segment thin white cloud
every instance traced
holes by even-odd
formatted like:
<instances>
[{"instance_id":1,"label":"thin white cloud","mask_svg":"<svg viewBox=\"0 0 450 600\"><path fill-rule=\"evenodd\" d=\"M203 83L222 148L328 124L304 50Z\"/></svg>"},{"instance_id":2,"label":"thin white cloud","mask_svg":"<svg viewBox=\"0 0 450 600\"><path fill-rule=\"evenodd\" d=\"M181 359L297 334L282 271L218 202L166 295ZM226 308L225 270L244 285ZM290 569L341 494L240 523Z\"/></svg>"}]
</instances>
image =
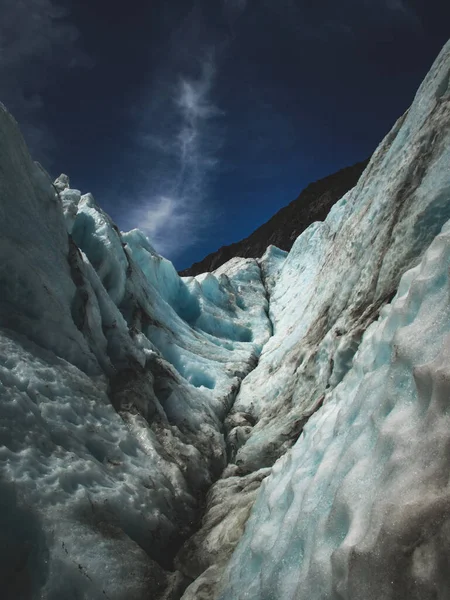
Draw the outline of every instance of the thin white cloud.
<instances>
[{"instance_id":1,"label":"thin white cloud","mask_svg":"<svg viewBox=\"0 0 450 600\"><path fill-rule=\"evenodd\" d=\"M198 2L194 1L189 14L173 27L166 46L160 50L160 73L152 79L146 92L146 105L138 110L137 138L141 146L140 157L141 168L136 177L145 181L134 195L136 208L122 207L122 225L132 228L137 226L147 233L152 243L159 252L174 260L186 249L197 242L214 217L214 210L208 196L210 179L218 164L220 140L216 127L220 111L213 100L216 75L214 59L205 58L199 69L198 57L205 54L205 47L215 49L218 57L225 46L235 39L234 34L228 39L212 39ZM331 37L345 37L355 35L364 23L372 23L375 14L379 28L394 18L400 19L410 25L413 12L406 0L346 0L344 10L334 2L328 0L324 11L297 0L260 0L252 5L253 23L260 12L280 21L290 34L294 31L300 40L328 43ZM222 7L233 34L235 24L251 6L250 0L222 0ZM197 69L197 75L185 74Z\"/></svg>"},{"instance_id":2,"label":"thin white cloud","mask_svg":"<svg viewBox=\"0 0 450 600\"><path fill-rule=\"evenodd\" d=\"M212 57L208 56L201 65L198 77L179 76L169 104L165 106L164 124L162 131L158 131L157 117L158 111L144 120L146 127L156 131L140 133L140 139L148 149L160 153L157 166L150 170L149 178L136 208L128 217L127 222L133 222L149 236L151 242L161 254L173 258L196 241L211 221L212 213L207 197L211 175L217 165L217 155L221 140L214 125L221 112L211 99L215 77L215 69Z\"/></svg>"}]
</instances>

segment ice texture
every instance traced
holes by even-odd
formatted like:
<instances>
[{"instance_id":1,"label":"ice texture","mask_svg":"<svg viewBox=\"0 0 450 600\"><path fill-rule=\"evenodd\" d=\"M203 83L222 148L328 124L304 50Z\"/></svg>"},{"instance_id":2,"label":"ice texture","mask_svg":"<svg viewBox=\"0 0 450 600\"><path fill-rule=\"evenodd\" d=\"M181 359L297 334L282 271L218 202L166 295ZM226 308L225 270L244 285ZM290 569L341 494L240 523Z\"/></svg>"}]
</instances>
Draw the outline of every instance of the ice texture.
<instances>
[{"instance_id":1,"label":"ice texture","mask_svg":"<svg viewBox=\"0 0 450 600\"><path fill-rule=\"evenodd\" d=\"M402 274L419 262L424 252L450 216L450 100L447 87L450 68L450 44L446 45L420 88L410 109L395 125L376 151L358 184L333 207L325 222L312 224L296 241L288 256L276 258L278 253L270 247L260 263L269 299L269 312L274 334L264 347L257 366L243 381L232 409L226 420L229 466L221 477L240 476L243 489L249 476L270 467L296 444L310 418L326 402L332 392L349 374L364 333L394 296ZM303 519L311 537L304 543L307 549L316 534L314 516L292 499L297 479L289 486L291 470L283 480L277 479L272 496L279 509L277 513L265 495L273 476L269 476L260 498L280 520L270 519L267 512L256 512L251 527L232 562L224 587L224 598L332 598L326 594L314 596L310 588L284 588L267 582L280 570L280 580L288 580L287 574L300 569L301 553L296 554L295 532L290 539L291 523ZM202 528L185 548L203 559L206 554L196 541L203 538L206 544L212 544L211 523L215 514L233 511L232 487L220 498L209 499ZM196 582L214 598L227 546L223 544L224 551ZM287 555L272 552L278 537L284 540ZM262 540L266 531L268 537L257 546L257 554L252 555L253 540ZM356 595L352 598L385 598L377 593ZM318 529L315 552L320 553L322 531ZM317 488L315 498L320 512L322 488ZM194 583L185 594L186 600L196 591ZM313 495L315 478L308 483ZM315 442L311 442L310 451L313 459ZM185 565L191 566L194 560L190 556ZM319 442L322 433L318 430L315 439ZM217 547L208 554L214 558ZM305 561L314 560L308 552ZM215 524L219 536L221 527Z\"/></svg>"},{"instance_id":2,"label":"ice texture","mask_svg":"<svg viewBox=\"0 0 450 600\"><path fill-rule=\"evenodd\" d=\"M449 523L448 453L449 441L448 405L450 373L449 302L450 223L440 230L450 216L450 97L449 92L450 44L446 45L420 88L411 107L378 148L357 186L335 205L325 222L312 225L298 238L283 265L270 297L270 314L275 333L264 348L257 368L244 380L232 412L247 412L256 423L238 449L235 461L244 474L271 465L280 456L262 486L243 537L234 554L221 585L220 600L255 599L311 600L448 599Z\"/></svg>"},{"instance_id":3,"label":"ice texture","mask_svg":"<svg viewBox=\"0 0 450 600\"><path fill-rule=\"evenodd\" d=\"M270 244L262 257L258 260L261 270L262 276L268 296L270 296L277 281L284 262L288 256L288 252L282 250Z\"/></svg>"},{"instance_id":4,"label":"ice texture","mask_svg":"<svg viewBox=\"0 0 450 600\"><path fill-rule=\"evenodd\" d=\"M157 254L141 231L122 234L90 195L71 188L68 176L61 175L53 185L48 175L31 159L15 123L4 107L0 107L0 189L2 216L0 223L0 399L0 467L2 507L2 563L0 569L1 595L7 598L85 599L179 598L184 578L172 567L176 551L195 525L206 491L227 464L223 424L242 379L253 367L271 332L266 294L257 262L241 261L230 273L182 281L171 263Z\"/></svg>"},{"instance_id":5,"label":"ice texture","mask_svg":"<svg viewBox=\"0 0 450 600\"><path fill-rule=\"evenodd\" d=\"M411 107L379 146L355 188L346 194L333 208L325 221L311 225L297 240L281 267L276 283L270 293L270 313L274 334L264 348L257 367L243 382L233 412L249 412L256 421L251 436L237 452L236 463L248 471L269 466L286 451L300 433L303 421L322 401L326 390L337 385L349 370L363 333L395 293L402 273L415 264L450 215L450 133L450 112L448 98L441 93L450 68L450 45L446 45L418 92Z\"/></svg>"},{"instance_id":6,"label":"ice texture","mask_svg":"<svg viewBox=\"0 0 450 600\"><path fill-rule=\"evenodd\" d=\"M415 599L448 598L450 548L449 544L450 522L449 512L450 494L448 483L450 431L449 401L450 387L450 304L449 300L450 220L431 245L419 266L404 274L394 301L383 309L380 317L365 333L351 369L340 384L326 396L323 407L310 418L294 448L273 466L271 477L264 482L244 536L228 568L228 586L220 599L317 599L404 598Z\"/></svg>"},{"instance_id":7,"label":"ice texture","mask_svg":"<svg viewBox=\"0 0 450 600\"><path fill-rule=\"evenodd\" d=\"M154 434L150 430L134 436L114 409L107 395L106 382L93 381L77 368L12 332L2 332L0 336L0 376L1 412L0 425L1 503L1 558L0 577L3 598L46 598L58 600L71 597L94 598L146 598L149 588L155 591L168 586L168 576L160 565L171 541L178 535L175 523L180 517L194 514L195 503L181 471L163 452ZM156 548L151 538L158 532L159 543Z\"/></svg>"}]
</instances>

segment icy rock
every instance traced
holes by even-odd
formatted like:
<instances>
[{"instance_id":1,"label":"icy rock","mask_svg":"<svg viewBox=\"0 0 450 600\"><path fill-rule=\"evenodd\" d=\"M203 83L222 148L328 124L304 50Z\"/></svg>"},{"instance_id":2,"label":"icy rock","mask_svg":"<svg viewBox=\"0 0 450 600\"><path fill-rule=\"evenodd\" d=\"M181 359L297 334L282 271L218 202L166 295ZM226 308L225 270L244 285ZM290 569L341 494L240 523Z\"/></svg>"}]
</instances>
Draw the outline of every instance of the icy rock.
<instances>
[{"instance_id":1,"label":"icy rock","mask_svg":"<svg viewBox=\"0 0 450 600\"><path fill-rule=\"evenodd\" d=\"M182 598L186 600L197 597L196 594L210 594L210 598L214 597L214 591L225 566L243 533L244 527L262 481L269 475L271 469L263 469L255 473L245 476L230 476L219 480L208 492L206 513L202 523L202 528L187 541L179 553L176 560L177 568L191 578L201 577L188 588Z\"/></svg>"},{"instance_id":2,"label":"icy rock","mask_svg":"<svg viewBox=\"0 0 450 600\"><path fill-rule=\"evenodd\" d=\"M65 174L61 174L54 182L54 186L58 192L62 192L65 190L70 188L70 182L69 177Z\"/></svg>"}]
</instances>

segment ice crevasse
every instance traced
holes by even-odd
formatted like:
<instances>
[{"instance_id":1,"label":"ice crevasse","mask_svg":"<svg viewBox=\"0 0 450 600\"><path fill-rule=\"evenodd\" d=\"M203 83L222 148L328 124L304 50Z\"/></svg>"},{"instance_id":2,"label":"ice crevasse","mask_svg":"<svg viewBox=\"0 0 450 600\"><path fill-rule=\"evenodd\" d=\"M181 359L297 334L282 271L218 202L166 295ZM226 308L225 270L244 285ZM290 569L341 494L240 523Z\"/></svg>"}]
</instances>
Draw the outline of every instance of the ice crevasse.
<instances>
[{"instance_id":1,"label":"ice crevasse","mask_svg":"<svg viewBox=\"0 0 450 600\"><path fill-rule=\"evenodd\" d=\"M0 106L0 593L7 599L159 599L282 600L450 599L449 411L450 117L450 44L446 44L408 110L382 142L356 187L335 205L325 222L313 224L299 237L288 255L271 246L260 260L235 258L213 273L182 279L139 230L122 234L90 195L71 188L66 175L54 181L31 159L13 118Z\"/></svg>"}]
</instances>

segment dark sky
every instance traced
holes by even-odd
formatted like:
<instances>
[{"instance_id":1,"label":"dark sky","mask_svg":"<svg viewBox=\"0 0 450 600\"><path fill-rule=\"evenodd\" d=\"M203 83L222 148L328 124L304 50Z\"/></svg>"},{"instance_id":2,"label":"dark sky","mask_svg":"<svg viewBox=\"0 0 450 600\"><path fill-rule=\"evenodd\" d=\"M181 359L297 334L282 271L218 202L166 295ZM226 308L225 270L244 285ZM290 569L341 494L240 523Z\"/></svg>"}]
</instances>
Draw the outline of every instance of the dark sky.
<instances>
[{"instance_id":1,"label":"dark sky","mask_svg":"<svg viewBox=\"0 0 450 600\"><path fill-rule=\"evenodd\" d=\"M310 182L369 156L396 120L412 101L415 91L450 34L450 2L444 0L131 0L118 2L114 0L0 0L0 97L20 123L34 155L55 178L61 171L70 175L72 187L91 193L122 229L143 228L156 248L182 269L222 245L243 238L290 201Z\"/></svg>"}]
</instances>

